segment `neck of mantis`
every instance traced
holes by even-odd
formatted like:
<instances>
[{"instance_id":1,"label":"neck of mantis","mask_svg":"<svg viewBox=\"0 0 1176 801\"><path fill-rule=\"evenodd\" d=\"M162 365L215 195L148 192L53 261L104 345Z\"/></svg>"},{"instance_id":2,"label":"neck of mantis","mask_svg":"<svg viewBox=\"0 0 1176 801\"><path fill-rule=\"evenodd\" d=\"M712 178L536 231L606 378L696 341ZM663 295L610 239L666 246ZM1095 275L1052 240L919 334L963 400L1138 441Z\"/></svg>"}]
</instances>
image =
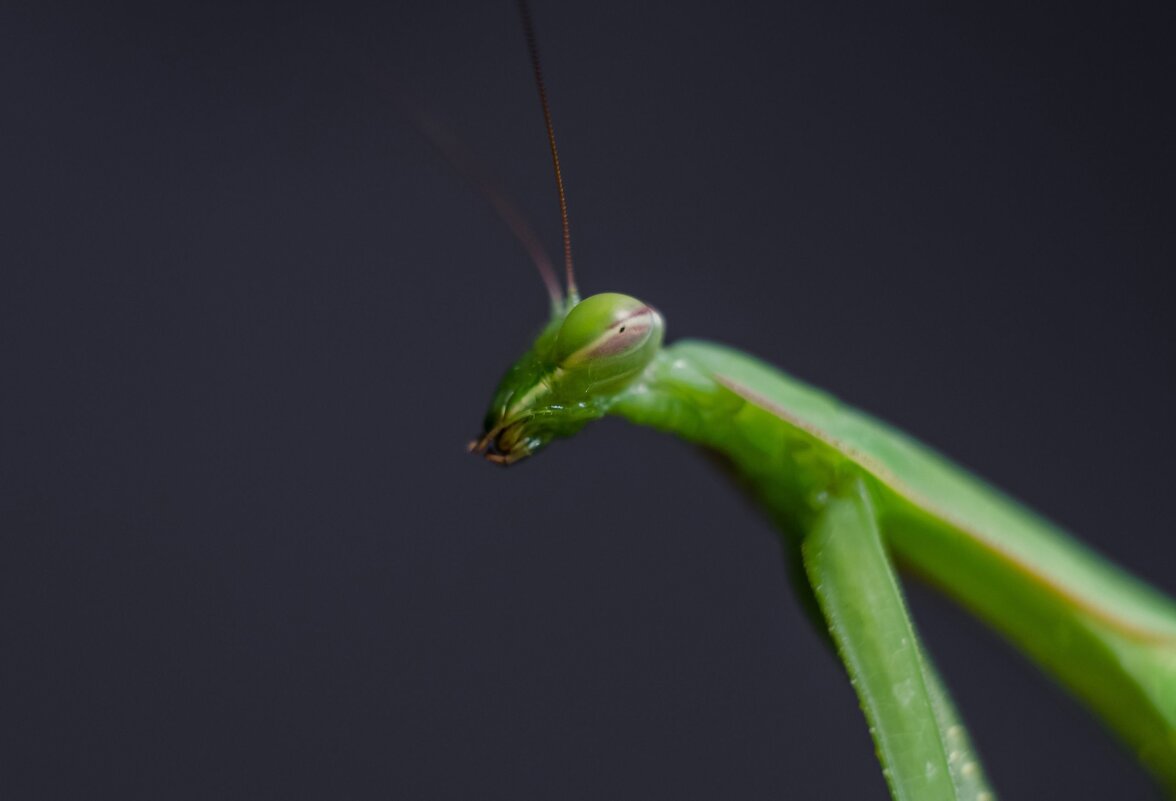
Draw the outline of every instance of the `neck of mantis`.
<instances>
[{"instance_id":1,"label":"neck of mantis","mask_svg":"<svg viewBox=\"0 0 1176 801\"><path fill-rule=\"evenodd\" d=\"M785 547L798 548L812 530L814 518L832 489L849 478L861 478L872 496L886 548L900 565L939 587L1006 637L1100 716L1170 791L1176 795L1176 603L1104 560L1050 524L897 431L741 353L701 342L683 342L664 349L639 380L614 402L609 413L668 432L720 455L784 535Z\"/></svg>"}]
</instances>

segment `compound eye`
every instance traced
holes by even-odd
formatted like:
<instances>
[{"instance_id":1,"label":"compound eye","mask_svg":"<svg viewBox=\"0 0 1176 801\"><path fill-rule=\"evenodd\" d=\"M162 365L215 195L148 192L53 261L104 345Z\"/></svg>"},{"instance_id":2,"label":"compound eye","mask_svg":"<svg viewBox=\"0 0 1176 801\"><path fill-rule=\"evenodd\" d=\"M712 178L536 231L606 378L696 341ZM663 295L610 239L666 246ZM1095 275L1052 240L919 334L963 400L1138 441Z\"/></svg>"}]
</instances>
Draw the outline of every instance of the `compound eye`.
<instances>
[{"instance_id":1,"label":"compound eye","mask_svg":"<svg viewBox=\"0 0 1176 801\"><path fill-rule=\"evenodd\" d=\"M556 343L556 362L566 368L589 361L623 356L636 352L651 338L657 322L657 312L647 305L630 296L614 293L601 293L585 299L571 310L560 328Z\"/></svg>"}]
</instances>

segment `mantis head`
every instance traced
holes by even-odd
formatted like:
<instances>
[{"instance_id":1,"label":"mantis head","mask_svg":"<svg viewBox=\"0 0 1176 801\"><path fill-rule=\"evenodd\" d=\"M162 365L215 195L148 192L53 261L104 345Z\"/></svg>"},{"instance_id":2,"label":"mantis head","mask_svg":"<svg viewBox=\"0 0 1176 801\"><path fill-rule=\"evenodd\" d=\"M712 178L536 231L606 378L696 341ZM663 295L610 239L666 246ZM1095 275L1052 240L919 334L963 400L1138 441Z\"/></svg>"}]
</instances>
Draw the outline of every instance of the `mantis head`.
<instances>
[{"instance_id":1,"label":"mantis head","mask_svg":"<svg viewBox=\"0 0 1176 801\"><path fill-rule=\"evenodd\" d=\"M475 182L530 255L549 292L553 316L531 347L506 373L493 397L480 438L470 444L470 450L505 466L535 453L554 438L571 436L592 420L603 416L616 398L630 386L655 357L663 340L664 320L654 308L628 295L603 292L580 301L574 276L565 190L529 7L526 0L519 0L519 8L550 146L559 201L566 277L566 291L562 293L552 265L529 225L504 197L488 189L484 181ZM452 148L438 143L458 167L464 159L453 157Z\"/></svg>"},{"instance_id":2,"label":"mantis head","mask_svg":"<svg viewBox=\"0 0 1176 801\"><path fill-rule=\"evenodd\" d=\"M570 436L580 430L585 424L604 415L614 399L632 383L656 356L664 335L664 320L654 308L632 297L616 293L601 293L576 302L571 295L566 310L558 310L528 351L507 371L494 395L484 423L484 434L470 445L470 450L505 466L535 453L554 438Z\"/></svg>"}]
</instances>

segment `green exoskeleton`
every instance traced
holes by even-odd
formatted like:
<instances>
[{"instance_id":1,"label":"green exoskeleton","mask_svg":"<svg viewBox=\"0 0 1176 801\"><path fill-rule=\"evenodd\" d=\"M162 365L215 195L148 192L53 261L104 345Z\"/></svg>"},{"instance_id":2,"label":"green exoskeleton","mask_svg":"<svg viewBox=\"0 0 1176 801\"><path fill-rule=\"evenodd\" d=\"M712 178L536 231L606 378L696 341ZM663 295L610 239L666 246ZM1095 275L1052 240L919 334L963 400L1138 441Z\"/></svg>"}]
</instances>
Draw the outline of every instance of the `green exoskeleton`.
<instances>
[{"instance_id":1,"label":"green exoskeleton","mask_svg":"<svg viewBox=\"0 0 1176 801\"><path fill-rule=\"evenodd\" d=\"M691 340L664 345L665 322L653 305L622 294L602 293L580 300L574 285L562 182L555 158L563 221L568 292L552 295L552 316L530 349L510 368L493 397L481 437L470 448L503 465L531 456L556 438L570 437L591 421L611 414L670 433L717 453L735 471L802 560L813 598L858 694L893 796L904 799L990 799L994 797L953 707L912 626L895 571L895 562L930 580L1001 633L1094 710L1171 794L1176 794L1176 603L1102 559L1050 524L909 437L760 361L721 345ZM555 145L528 11L522 14L554 157Z\"/></svg>"}]
</instances>

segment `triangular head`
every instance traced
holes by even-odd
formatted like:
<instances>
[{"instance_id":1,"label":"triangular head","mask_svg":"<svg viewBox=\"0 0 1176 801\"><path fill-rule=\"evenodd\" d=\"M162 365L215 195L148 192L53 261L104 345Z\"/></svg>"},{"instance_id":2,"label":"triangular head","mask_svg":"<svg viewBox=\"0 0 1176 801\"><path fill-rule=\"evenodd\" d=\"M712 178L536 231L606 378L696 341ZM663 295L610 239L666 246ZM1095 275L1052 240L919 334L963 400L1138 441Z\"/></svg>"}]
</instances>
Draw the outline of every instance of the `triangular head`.
<instances>
[{"instance_id":1,"label":"triangular head","mask_svg":"<svg viewBox=\"0 0 1176 801\"><path fill-rule=\"evenodd\" d=\"M633 297L617 293L600 293L580 301L575 281L566 198L550 110L543 81L533 24L526 0L519 0L519 8L550 146L560 211L567 288L562 295L549 260L524 219L503 196L478 185L533 259L547 287L552 303L552 317L529 350L513 365L501 381L486 415L482 437L470 444L470 450L505 466L533 454L555 438L573 435L588 422L603 416L616 398L654 361L664 336L664 320L654 308Z\"/></svg>"},{"instance_id":2,"label":"triangular head","mask_svg":"<svg viewBox=\"0 0 1176 801\"><path fill-rule=\"evenodd\" d=\"M605 415L613 399L644 371L659 351L664 335L664 320L654 308L633 297L617 293L599 293L576 303L573 295L565 306L559 306L532 346L507 372L495 393L485 419L483 435L469 447L495 463L510 464L535 453L554 438L572 436L588 422Z\"/></svg>"}]
</instances>

